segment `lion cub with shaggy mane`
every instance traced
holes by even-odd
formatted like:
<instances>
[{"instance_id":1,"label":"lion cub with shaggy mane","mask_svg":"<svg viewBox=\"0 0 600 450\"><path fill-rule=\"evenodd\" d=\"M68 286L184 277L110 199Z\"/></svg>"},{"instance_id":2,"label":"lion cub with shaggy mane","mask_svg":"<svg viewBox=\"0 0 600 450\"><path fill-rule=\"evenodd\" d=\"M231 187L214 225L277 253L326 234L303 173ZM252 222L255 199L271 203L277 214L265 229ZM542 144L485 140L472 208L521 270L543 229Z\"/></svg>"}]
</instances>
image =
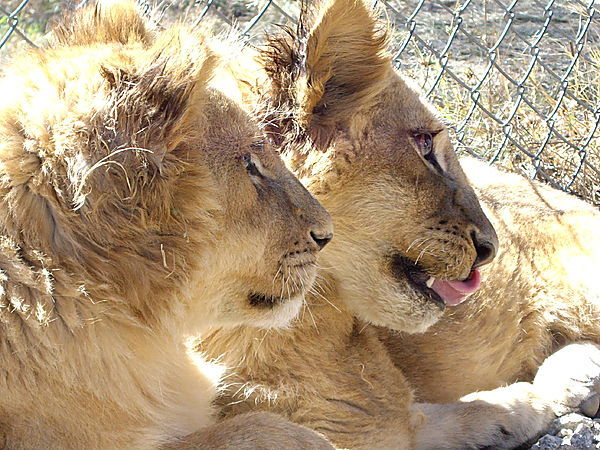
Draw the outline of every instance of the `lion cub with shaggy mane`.
<instances>
[{"instance_id":1,"label":"lion cub with shaggy mane","mask_svg":"<svg viewBox=\"0 0 600 450\"><path fill-rule=\"evenodd\" d=\"M396 364L405 361L427 373L426 386L442 386L451 393L445 378L463 386L470 370L475 381L480 367L485 366L487 383L503 368L493 361L500 351L486 353L486 348L501 340L503 316L510 320L510 337L532 339L513 331L526 321L534 339L541 335L534 323L564 322L576 314L563 315L550 309L538 314L536 303L524 308L522 298L509 297L518 291L499 289L520 256L503 258L504 264L484 309L490 310L497 301L508 309L498 309L482 331L494 330L496 334L477 340L477 327L470 322L481 304L468 302L471 313L449 316L454 332L446 334L441 326L407 359L402 359L403 332L420 333L444 317L446 309L461 308L465 299L479 289L480 283L498 249L497 238L457 160L445 126L409 82L396 73L387 52L387 36L370 9L372 2L356 0L330 0L321 4L315 14L287 38L274 39L263 55L265 73L249 59L245 67L231 67L250 103L257 92L271 98L275 109L290 114L274 118L275 136L282 136L285 158L297 174L332 214L337 238L322 253L319 290L313 292L299 321L288 331L260 331L244 327L234 330L217 330L200 341L199 348L231 366L227 390L221 401L226 416L254 409L277 411L328 436L337 446L367 449L423 449L512 448L536 436L557 413L575 410L582 401L594 401L594 382L600 378L600 349L592 344L575 345L556 355L565 370L544 369L534 383L519 383L488 392L477 393L448 404L416 403L411 384ZM468 329L473 340L467 348L475 356L461 354L460 327ZM597 302L578 323L593 332L592 316L598 317ZM447 350L443 366L436 366L437 345ZM382 335L397 347L393 359L381 339ZM580 208L582 216L594 217L589 208ZM558 341L566 327L554 327ZM568 256L569 252L557 243L553 246ZM460 365L467 358L473 362L467 368ZM413 380L419 380L419 370L412 370ZM546 343L553 331L543 331ZM491 200L494 212L503 210ZM499 293L508 297L501 301L495 299ZM534 243L541 248L542 236Z\"/></svg>"},{"instance_id":2,"label":"lion cub with shaggy mane","mask_svg":"<svg viewBox=\"0 0 600 450\"><path fill-rule=\"evenodd\" d=\"M210 84L219 63L209 38L196 31L178 27L154 34L128 1L111 5L89 7L68 18L54 31L54 42L45 49L31 51L8 67L1 82L0 119L0 322L0 447L10 449L96 449L207 448L291 448L328 449L332 447L314 432L271 414L253 414L211 427L213 401L218 377L207 363L191 361L183 339L212 325L284 326L299 311L304 288L315 278L315 254L332 238L330 216L285 168L274 151L266 145L260 129L236 103ZM272 285L284 276L296 288L284 297Z\"/></svg>"}]
</instances>

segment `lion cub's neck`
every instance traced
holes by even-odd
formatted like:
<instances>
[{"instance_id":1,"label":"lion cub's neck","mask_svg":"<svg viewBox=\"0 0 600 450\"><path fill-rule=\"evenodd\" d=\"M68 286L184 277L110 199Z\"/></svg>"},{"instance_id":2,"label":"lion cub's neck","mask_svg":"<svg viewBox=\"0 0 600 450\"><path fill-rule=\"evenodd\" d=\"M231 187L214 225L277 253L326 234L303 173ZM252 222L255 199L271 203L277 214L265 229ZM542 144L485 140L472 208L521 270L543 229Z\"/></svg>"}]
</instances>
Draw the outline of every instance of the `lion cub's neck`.
<instances>
[{"instance_id":1,"label":"lion cub's neck","mask_svg":"<svg viewBox=\"0 0 600 450\"><path fill-rule=\"evenodd\" d=\"M354 321L352 316L337 293L336 284L332 277L321 274L320 286L307 295L304 307L298 318L287 328L282 330L274 329L265 330L246 326L229 329L217 329L198 338L193 345L194 349L202 353L209 359L214 358L228 368L237 371L253 371L254 366L258 369L264 365L268 365L281 358L284 353L286 360L292 363L296 359L299 364L308 357L305 352L318 348L320 353L328 351L335 352L341 341L348 340L353 333Z\"/></svg>"}]
</instances>

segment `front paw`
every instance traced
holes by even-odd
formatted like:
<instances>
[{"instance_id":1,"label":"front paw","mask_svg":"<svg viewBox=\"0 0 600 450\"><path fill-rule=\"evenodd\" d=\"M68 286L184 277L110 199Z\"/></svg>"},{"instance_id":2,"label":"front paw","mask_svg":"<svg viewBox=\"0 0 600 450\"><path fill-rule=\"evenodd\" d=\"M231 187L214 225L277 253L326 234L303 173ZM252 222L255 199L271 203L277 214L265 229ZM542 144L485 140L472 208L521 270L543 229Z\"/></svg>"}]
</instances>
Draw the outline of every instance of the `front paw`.
<instances>
[{"instance_id":1,"label":"front paw","mask_svg":"<svg viewBox=\"0 0 600 450\"><path fill-rule=\"evenodd\" d=\"M539 369L533 383L534 387L544 399L548 401L555 414L559 416L572 412L581 412L590 417L594 417L598 412L600 404L600 346L590 342L583 342L568 345L547 358Z\"/></svg>"}]
</instances>

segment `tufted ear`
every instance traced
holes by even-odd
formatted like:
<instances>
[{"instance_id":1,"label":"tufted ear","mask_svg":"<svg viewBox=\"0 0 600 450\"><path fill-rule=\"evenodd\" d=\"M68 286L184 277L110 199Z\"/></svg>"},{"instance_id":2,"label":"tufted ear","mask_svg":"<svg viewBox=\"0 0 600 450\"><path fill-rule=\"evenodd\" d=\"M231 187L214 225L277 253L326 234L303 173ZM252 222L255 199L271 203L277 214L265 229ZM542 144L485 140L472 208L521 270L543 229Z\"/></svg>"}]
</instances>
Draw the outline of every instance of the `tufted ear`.
<instances>
[{"instance_id":1,"label":"tufted ear","mask_svg":"<svg viewBox=\"0 0 600 450\"><path fill-rule=\"evenodd\" d=\"M180 128L185 115L192 109L197 110L200 105L192 106L206 91L204 87L212 75L216 59L208 44L205 33L181 27L172 27L167 31L158 34L154 32L152 24L142 14L134 0L97 0L93 4L77 10L65 18L53 29L51 46L88 48L91 54L98 45L112 45L112 55L101 64L100 71L108 85L111 98L110 109L100 116L98 126L105 141L109 141L112 148L129 147L150 150L156 159L163 156L168 147L173 148L177 140L175 131Z\"/></svg>"},{"instance_id":2,"label":"tufted ear","mask_svg":"<svg viewBox=\"0 0 600 450\"><path fill-rule=\"evenodd\" d=\"M272 82L276 109L290 111L295 126L308 133L317 141L330 135L337 124L346 124L356 111L371 104L375 95L380 92L384 81L392 69L387 49L389 40L387 28L376 18L376 12L364 0L325 0L312 15L305 3L299 25L295 31L287 30L287 36L274 37L263 52L264 64ZM282 123L281 132L289 132L289 124Z\"/></svg>"},{"instance_id":3,"label":"tufted ear","mask_svg":"<svg viewBox=\"0 0 600 450\"><path fill-rule=\"evenodd\" d=\"M174 190L185 179L204 187L205 167L197 161L201 152L189 151L181 142L197 140L205 131L201 125L210 92L205 87L212 75L216 59L203 33L177 28L149 36L142 32L145 23L131 2L114 2L113 7L92 5L78 10L59 25L51 47L33 51L16 60L1 80L4 86L20 87L0 102L0 206L13 214L0 220L0 228L12 230L26 241L70 258L81 255L76 246L87 242L98 251L103 243L95 244L108 235L86 235L79 225L83 220L112 232L116 235L136 217L143 223L153 220L162 225L162 217L171 217L171 202L184 202Z\"/></svg>"},{"instance_id":4,"label":"tufted ear","mask_svg":"<svg viewBox=\"0 0 600 450\"><path fill-rule=\"evenodd\" d=\"M52 47L67 46L86 46L105 43L119 43L125 45L129 43L147 43L151 41L153 33L151 24L140 14L136 3L132 0L97 0L92 4L74 11L67 15L53 28L50 43Z\"/></svg>"},{"instance_id":5,"label":"tufted ear","mask_svg":"<svg viewBox=\"0 0 600 450\"><path fill-rule=\"evenodd\" d=\"M105 64L102 68L102 74L109 85L114 108L108 113L120 134L113 136L113 144L149 149L158 157L162 157L166 151L174 149L190 128L185 125L186 118L199 114L207 92L205 88L211 78L216 61L216 57L205 42L206 38L200 33L190 33L187 29L175 27L167 32L162 33L160 39L144 52L130 59L117 59L114 64ZM198 135L201 130L195 130L193 135Z\"/></svg>"}]
</instances>

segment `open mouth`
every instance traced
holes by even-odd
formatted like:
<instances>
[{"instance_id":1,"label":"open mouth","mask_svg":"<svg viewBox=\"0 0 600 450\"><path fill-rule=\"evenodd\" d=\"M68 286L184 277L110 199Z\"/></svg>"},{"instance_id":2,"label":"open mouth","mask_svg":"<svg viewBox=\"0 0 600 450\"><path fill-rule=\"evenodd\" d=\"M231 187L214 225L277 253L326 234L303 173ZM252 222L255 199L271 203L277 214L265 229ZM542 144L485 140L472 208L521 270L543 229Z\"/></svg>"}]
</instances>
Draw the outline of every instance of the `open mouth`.
<instances>
[{"instance_id":1,"label":"open mouth","mask_svg":"<svg viewBox=\"0 0 600 450\"><path fill-rule=\"evenodd\" d=\"M425 273L419 266L409 259L396 253L392 258L391 266L394 277L400 281L407 280L411 287L442 308L446 306L455 306L461 303L465 300L480 287L481 275L477 269L472 270L467 279L462 281L452 281L436 279Z\"/></svg>"},{"instance_id":2,"label":"open mouth","mask_svg":"<svg viewBox=\"0 0 600 450\"><path fill-rule=\"evenodd\" d=\"M281 304L294 299L302 298L307 288L311 286L316 276L316 267L314 255L307 257L294 258L292 262L288 261L281 265L280 269L277 273L281 273L281 277L274 279L274 286L276 289L280 287L281 295L269 295L264 293L250 292L247 297L249 304L254 307L259 307L271 309L277 305Z\"/></svg>"},{"instance_id":3,"label":"open mouth","mask_svg":"<svg viewBox=\"0 0 600 450\"><path fill-rule=\"evenodd\" d=\"M262 294L254 293L250 293L248 296L248 300L251 306L260 307L272 308L276 305L281 303L285 300L281 297L277 296L270 296Z\"/></svg>"}]
</instances>

